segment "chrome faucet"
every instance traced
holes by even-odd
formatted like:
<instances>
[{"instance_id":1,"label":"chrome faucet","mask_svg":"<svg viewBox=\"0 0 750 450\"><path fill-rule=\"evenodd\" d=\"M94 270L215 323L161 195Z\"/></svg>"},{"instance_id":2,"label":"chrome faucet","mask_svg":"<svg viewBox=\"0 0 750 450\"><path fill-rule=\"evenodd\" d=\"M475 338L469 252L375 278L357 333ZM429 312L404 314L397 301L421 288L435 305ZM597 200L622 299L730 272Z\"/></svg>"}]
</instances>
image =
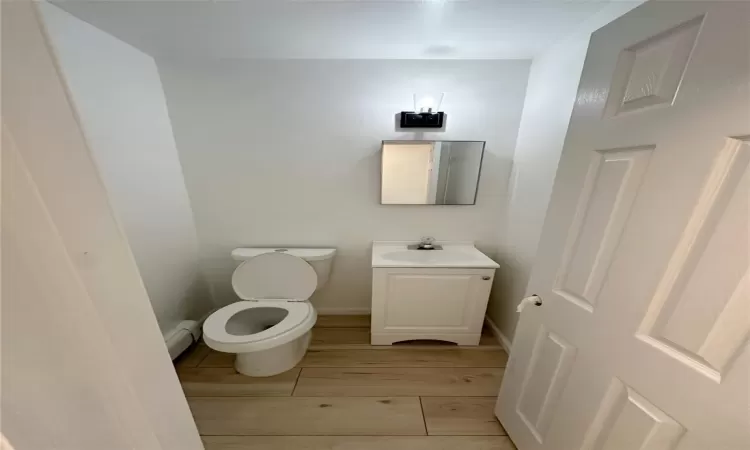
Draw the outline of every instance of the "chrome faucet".
<instances>
[{"instance_id":1,"label":"chrome faucet","mask_svg":"<svg viewBox=\"0 0 750 450\"><path fill-rule=\"evenodd\" d=\"M410 245L407 248L411 250L442 250L442 246L434 244L435 240L433 237L425 236L427 237L422 237L419 243Z\"/></svg>"},{"instance_id":2,"label":"chrome faucet","mask_svg":"<svg viewBox=\"0 0 750 450\"><path fill-rule=\"evenodd\" d=\"M424 249L432 249L435 240L433 237L427 236L423 236L425 237L421 237L421 239L419 243L419 248Z\"/></svg>"}]
</instances>

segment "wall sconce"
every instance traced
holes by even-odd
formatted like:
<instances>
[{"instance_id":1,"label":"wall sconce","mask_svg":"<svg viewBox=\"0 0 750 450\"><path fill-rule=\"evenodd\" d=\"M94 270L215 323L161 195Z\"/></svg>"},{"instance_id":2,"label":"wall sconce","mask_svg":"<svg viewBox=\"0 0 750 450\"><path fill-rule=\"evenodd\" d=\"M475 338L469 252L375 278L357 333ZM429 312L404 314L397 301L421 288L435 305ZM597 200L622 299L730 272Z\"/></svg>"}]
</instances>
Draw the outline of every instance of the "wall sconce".
<instances>
[{"instance_id":1,"label":"wall sconce","mask_svg":"<svg viewBox=\"0 0 750 450\"><path fill-rule=\"evenodd\" d=\"M405 111L401 112L400 123L400 128L443 128L445 112L438 111L441 105L445 94L441 92L439 101L436 103L434 97L428 95L422 96L413 95L414 111Z\"/></svg>"}]
</instances>

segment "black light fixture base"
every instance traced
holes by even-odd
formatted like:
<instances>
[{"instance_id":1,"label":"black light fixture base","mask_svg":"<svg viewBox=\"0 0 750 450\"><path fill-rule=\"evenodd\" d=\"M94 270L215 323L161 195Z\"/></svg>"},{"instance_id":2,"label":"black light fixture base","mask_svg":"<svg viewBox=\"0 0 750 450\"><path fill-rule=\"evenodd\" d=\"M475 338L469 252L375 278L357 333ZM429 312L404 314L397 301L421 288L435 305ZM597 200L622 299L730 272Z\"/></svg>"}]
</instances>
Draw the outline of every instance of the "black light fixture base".
<instances>
[{"instance_id":1,"label":"black light fixture base","mask_svg":"<svg viewBox=\"0 0 750 450\"><path fill-rule=\"evenodd\" d=\"M409 112L403 111L400 116L400 128L442 128L443 126L445 116L444 112Z\"/></svg>"}]
</instances>

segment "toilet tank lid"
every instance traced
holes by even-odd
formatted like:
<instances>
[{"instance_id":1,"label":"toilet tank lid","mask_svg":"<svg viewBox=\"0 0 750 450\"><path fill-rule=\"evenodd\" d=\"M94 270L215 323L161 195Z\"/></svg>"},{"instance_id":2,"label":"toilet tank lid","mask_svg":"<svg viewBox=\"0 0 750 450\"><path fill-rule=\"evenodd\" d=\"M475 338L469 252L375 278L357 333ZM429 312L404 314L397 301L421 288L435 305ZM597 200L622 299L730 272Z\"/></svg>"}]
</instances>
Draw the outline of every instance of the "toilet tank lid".
<instances>
[{"instance_id":1,"label":"toilet tank lid","mask_svg":"<svg viewBox=\"0 0 750 450\"><path fill-rule=\"evenodd\" d=\"M333 257L336 251L336 248L303 248L281 247L275 248L237 248L232 251L232 257L236 260L247 260L264 253L270 253L275 252L284 253L295 256L307 261L323 260Z\"/></svg>"}]
</instances>

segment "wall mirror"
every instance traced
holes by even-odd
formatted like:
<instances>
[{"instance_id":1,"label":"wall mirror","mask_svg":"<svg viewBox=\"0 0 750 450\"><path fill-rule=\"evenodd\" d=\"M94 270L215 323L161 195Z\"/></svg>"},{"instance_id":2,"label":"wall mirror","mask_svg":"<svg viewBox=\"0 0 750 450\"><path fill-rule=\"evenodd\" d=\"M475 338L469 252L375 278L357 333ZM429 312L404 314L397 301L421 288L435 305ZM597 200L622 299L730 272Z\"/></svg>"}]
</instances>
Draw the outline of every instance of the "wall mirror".
<instances>
[{"instance_id":1,"label":"wall mirror","mask_svg":"<svg viewBox=\"0 0 750 450\"><path fill-rule=\"evenodd\" d=\"M382 169L381 204L471 205L475 203L485 143L484 141L382 141Z\"/></svg>"}]
</instances>

